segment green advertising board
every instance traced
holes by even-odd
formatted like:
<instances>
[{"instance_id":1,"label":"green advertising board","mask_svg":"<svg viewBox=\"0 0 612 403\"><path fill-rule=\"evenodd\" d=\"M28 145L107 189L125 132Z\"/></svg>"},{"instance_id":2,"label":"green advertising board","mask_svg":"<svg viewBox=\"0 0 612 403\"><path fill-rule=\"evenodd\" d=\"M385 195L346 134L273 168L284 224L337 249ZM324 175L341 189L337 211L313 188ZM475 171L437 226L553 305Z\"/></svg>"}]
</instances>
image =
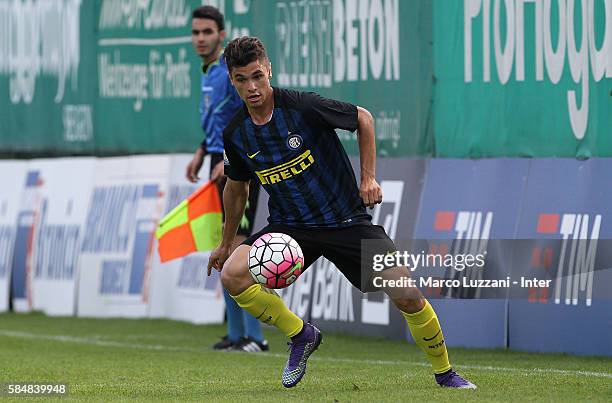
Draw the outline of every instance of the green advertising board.
<instances>
[{"instance_id":1,"label":"green advertising board","mask_svg":"<svg viewBox=\"0 0 612 403\"><path fill-rule=\"evenodd\" d=\"M198 116L200 63L190 44L190 11L200 4L210 4L224 11L228 36L257 35L267 45L273 67L273 85L313 91L370 108L375 118L379 154L389 156L431 155L445 157L543 156L580 157L612 155L610 94L612 73L612 0L460 0L456 1L344 0L216 0L133 1L115 0L0 0L0 113L0 154L113 154L191 152L203 138ZM340 131L340 136L351 155L357 152L356 135Z\"/></svg>"},{"instance_id":2,"label":"green advertising board","mask_svg":"<svg viewBox=\"0 0 612 403\"><path fill-rule=\"evenodd\" d=\"M273 85L316 91L324 95L355 103L370 109L376 119L379 153L383 155L422 155L431 149L432 131L429 122L431 114L431 4L425 1L403 2L396 0L274 1L177 1L159 17L151 16L152 10L120 12L120 1L106 0L102 3L98 29L98 66L99 88L97 131L101 136L98 143L101 149L156 152L191 151L201 138L197 125L198 85L198 62L190 48L189 10L202 3L218 7L226 16L226 29L229 38L245 35L259 36L267 47L273 67ZM356 135L342 132L340 136L350 153L357 153Z\"/></svg>"},{"instance_id":3,"label":"green advertising board","mask_svg":"<svg viewBox=\"0 0 612 403\"><path fill-rule=\"evenodd\" d=\"M251 33L262 38L267 47L273 66L273 85L314 91L326 96L354 103L370 110L375 118L378 152L382 156L430 155L433 149L433 134L431 122L432 72L433 66L431 41L432 31L432 5L430 1L373 0L297 1L286 0L282 1L250 1L254 21ZM357 139L354 133L339 132L342 142L351 154L357 154Z\"/></svg>"},{"instance_id":4,"label":"green advertising board","mask_svg":"<svg viewBox=\"0 0 612 403\"><path fill-rule=\"evenodd\" d=\"M241 0L175 0L171 1L79 0L0 0L0 89L3 95L0 116L0 149L4 152L114 154L192 152L203 137L199 124L200 61L191 48L190 30L192 9L202 4L217 6L225 15L227 36L255 35L261 37L268 49L273 68L273 85L313 91L368 108L375 117L379 154L393 156L426 155L433 151L431 87L433 65L431 39L432 4L428 1L372 0L309 0L305 1ZM356 135L340 131L341 139L350 153L357 153ZM51 21L54 26L38 26L33 21ZM34 32L36 41L30 45L26 32ZM52 36L41 35L51 30ZM40 17L29 19L30 13Z\"/></svg>"},{"instance_id":5,"label":"green advertising board","mask_svg":"<svg viewBox=\"0 0 612 403\"><path fill-rule=\"evenodd\" d=\"M444 157L488 157L511 156L570 157L612 156L612 100L610 96L612 72L612 1L577 0L515 1L469 0L455 1L435 0L434 5L434 68L436 80L434 87L434 124L436 155Z\"/></svg>"},{"instance_id":6,"label":"green advertising board","mask_svg":"<svg viewBox=\"0 0 612 403\"><path fill-rule=\"evenodd\" d=\"M95 17L94 2L77 0L19 1L0 0L0 154L11 155L22 153L44 153L54 155L91 152L94 146L96 87L95 69L96 53L94 30Z\"/></svg>"},{"instance_id":7,"label":"green advertising board","mask_svg":"<svg viewBox=\"0 0 612 403\"><path fill-rule=\"evenodd\" d=\"M198 124L199 78L200 61L191 46L191 9L202 3L198 1L146 2L126 2L119 0L104 0L99 3L97 26L97 70L98 86L96 132L96 145L98 150L107 153L164 153L195 150L203 136Z\"/></svg>"}]
</instances>

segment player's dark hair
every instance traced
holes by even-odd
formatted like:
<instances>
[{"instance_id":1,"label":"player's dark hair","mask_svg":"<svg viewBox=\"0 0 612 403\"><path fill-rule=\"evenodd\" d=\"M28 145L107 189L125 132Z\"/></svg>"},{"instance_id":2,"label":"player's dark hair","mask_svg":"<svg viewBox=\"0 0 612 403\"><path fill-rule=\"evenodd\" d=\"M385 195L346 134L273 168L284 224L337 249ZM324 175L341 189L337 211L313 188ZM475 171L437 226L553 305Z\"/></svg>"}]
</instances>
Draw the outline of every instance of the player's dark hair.
<instances>
[{"instance_id":1,"label":"player's dark hair","mask_svg":"<svg viewBox=\"0 0 612 403\"><path fill-rule=\"evenodd\" d=\"M224 17L222 13L216 8L211 6L201 6L193 10L192 15L192 19L209 19L214 21L217 25L219 31L224 30Z\"/></svg>"},{"instance_id":2,"label":"player's dark hair","mask_svg":"<svg viewBox=\"0 0 612 403\"><path fill-rule=\"evenodd\" d=\"M230 73L233 67L244 67L254 61L263 60L268 60L267 52L263 44L259 38L243 36L232 40L227 46L224 51L224 56Z\"/></svg>"}]
</instances>

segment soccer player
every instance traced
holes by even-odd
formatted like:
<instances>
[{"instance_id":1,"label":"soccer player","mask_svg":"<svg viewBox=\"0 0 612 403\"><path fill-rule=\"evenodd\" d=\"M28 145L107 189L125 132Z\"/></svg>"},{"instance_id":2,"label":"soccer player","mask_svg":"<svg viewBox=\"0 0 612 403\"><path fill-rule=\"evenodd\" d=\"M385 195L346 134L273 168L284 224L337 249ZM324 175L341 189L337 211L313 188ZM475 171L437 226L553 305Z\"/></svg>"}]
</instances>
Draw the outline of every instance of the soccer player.
<instances>
[{"instance_id":1,"label":"soccer player","mask_svg":"<svg viewBox=\"0 0 612 403\"><path fill-rule=\"evenodd\" d=\"M201 85L202 95L200 105L201 126L205 134L205 139L195 153L186 170L186 178L195 184L206 153L211 155L210 179L215 180L221 193L225 182L223 160L223 130L237 110L241 108L242 102L229 80L227 66L222 56L223 51L222 46L226 34L224 30L224 17L215 7L203 6L195 9L192 13L192 44L198 55L202 58L201 75ZM262 334L260 322L255 318L240 308L224 289L228 327L228 334L212 347L223 350L227 349L251 352L267 351L269 347ZM259 186L254 183L248 205L242 220L234 245L237 246L251 234L259 190Z\"/></svg>"},{"instance_id":2,"label":"soccer player","mask_svg":"<svg viewBox=\"0 0 612 403\"><path fill-rule=\"evenodd\" d=\"M301 246L307 267L321 256L331 260L355 287L366 290L369 284L361 279L361 240L377 240L373 249L365 253L387 254L397 249L382 227L373 225L365 209L383 201L381 189L375 178L375 136L372 116L366 109L309 93L270 87L271 65L261 40L251 37L241 37L230 42L224 52L232 82L245 104L224 130L226 187L224 193L226 219L222 243L211 255L208 267L209 273L213 267L221 272L222 283L239 305L266 323L276 327L291 339L290 355L282 374L282 384L288 388L297 385L304 375L308 358L317 349L322 339L321 333L313 324L305 323L289 309L275 292L255 283L247 267L250 245L261 235L268 232L281 232L292 236ZM385 291L405 318L415 341L430 360L437 383L442 386L456 388L475 388L475 386L452 370L438 319L433 309L416 287ZM249 181L259 181L269 194L269 225L247 239L232 252L232 243L249 193ZM359 187L347 156L335 132L336 128L358 132L361 172ZM382 272L389 279L410 276L408 268L394 267Z\"/></svg>"}]
</instances>

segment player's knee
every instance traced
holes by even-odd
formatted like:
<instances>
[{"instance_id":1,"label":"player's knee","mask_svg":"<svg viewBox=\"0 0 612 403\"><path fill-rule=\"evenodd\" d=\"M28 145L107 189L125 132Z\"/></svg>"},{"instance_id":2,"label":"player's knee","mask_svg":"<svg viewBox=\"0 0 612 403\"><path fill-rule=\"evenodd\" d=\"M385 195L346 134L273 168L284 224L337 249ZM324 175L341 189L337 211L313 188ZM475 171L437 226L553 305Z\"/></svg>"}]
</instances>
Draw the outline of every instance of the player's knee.
<instances>
[{"instance_id":1,"label":"player's knee","mask_svg":"<svg viewBox=\"0 0 612 403\"><path fill-rule=\"evenodd\" d=\"M421 298L403 298L399 297L401 298L396 298L392 299L397 308L403 312L408 313L415 313L420 311L424 308L425 304L425 300Z\"/></svg>"},{"instance_id":2,"label":"player's knee","mask_svg":"<svg viewBox=\"0 0 612 403\"><path fill-rule=\"evenodd\" d=\"M229 290L233 285L234 281L235 283L235 278L230 271L228 267L223 267L225 268L221 271L220 278L221 282L224 288Z\"/></svg>"},{"instance_id":3,"label":"player's knee","mask_svg":"<svg viewBox=\"0 0 612 403\"><path fill-rule=\"evenodd\" d=\"M422 296L415 282L411 277L410 271L406 267L400 266L391 268L378 272L374 273L379 279L380 288L392 299L417 299L422 297Z\"/></svg>"},{"instance_id":4,"label":"player's knee","mask_svg":"<svg viewBox=\"0 0 612 403\"><path fill-rule=\"evenodd\" d=\"M225 267L221 272L221 281L224 288L232 295L237 295L249 287L244 287L244 282L242 277L238 272L234 266Z\"/></svg>"},{"instance_id":5,"label":"player's knee","mask_svg":"<svg viewBox=\"0 0 612 403\"><path fill-rule=\"evenodd\" d=\"M223 286L230 294L234 296L239 294L245 290L254 283L246 265L246 256L241 256L241 251L237 250L228 260L221 271L221 282Z\"/></svg>"}]
</instances>

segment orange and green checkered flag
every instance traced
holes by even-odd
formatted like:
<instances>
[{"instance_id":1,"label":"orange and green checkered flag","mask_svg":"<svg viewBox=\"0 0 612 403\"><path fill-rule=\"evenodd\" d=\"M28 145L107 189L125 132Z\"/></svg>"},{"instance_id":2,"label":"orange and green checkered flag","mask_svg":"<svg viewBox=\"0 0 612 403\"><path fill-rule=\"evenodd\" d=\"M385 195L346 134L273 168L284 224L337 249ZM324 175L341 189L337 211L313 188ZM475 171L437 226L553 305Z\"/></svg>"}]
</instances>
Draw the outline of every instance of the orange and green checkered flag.
<instances>
[{"instance_id":1,"label":"orange and green checkered flag","mask_svg":"<svg viewBox=\"0 0 612 403\"><path fill-rule=\"evenodd\" d=\"M223 220L221 202L217 188L214 181L210 181L184 200L163 218L155 234L158 239L158 251L162 263L197 251L206 251L214 249L221 241Z\"/></svg>"}]
</instances>

